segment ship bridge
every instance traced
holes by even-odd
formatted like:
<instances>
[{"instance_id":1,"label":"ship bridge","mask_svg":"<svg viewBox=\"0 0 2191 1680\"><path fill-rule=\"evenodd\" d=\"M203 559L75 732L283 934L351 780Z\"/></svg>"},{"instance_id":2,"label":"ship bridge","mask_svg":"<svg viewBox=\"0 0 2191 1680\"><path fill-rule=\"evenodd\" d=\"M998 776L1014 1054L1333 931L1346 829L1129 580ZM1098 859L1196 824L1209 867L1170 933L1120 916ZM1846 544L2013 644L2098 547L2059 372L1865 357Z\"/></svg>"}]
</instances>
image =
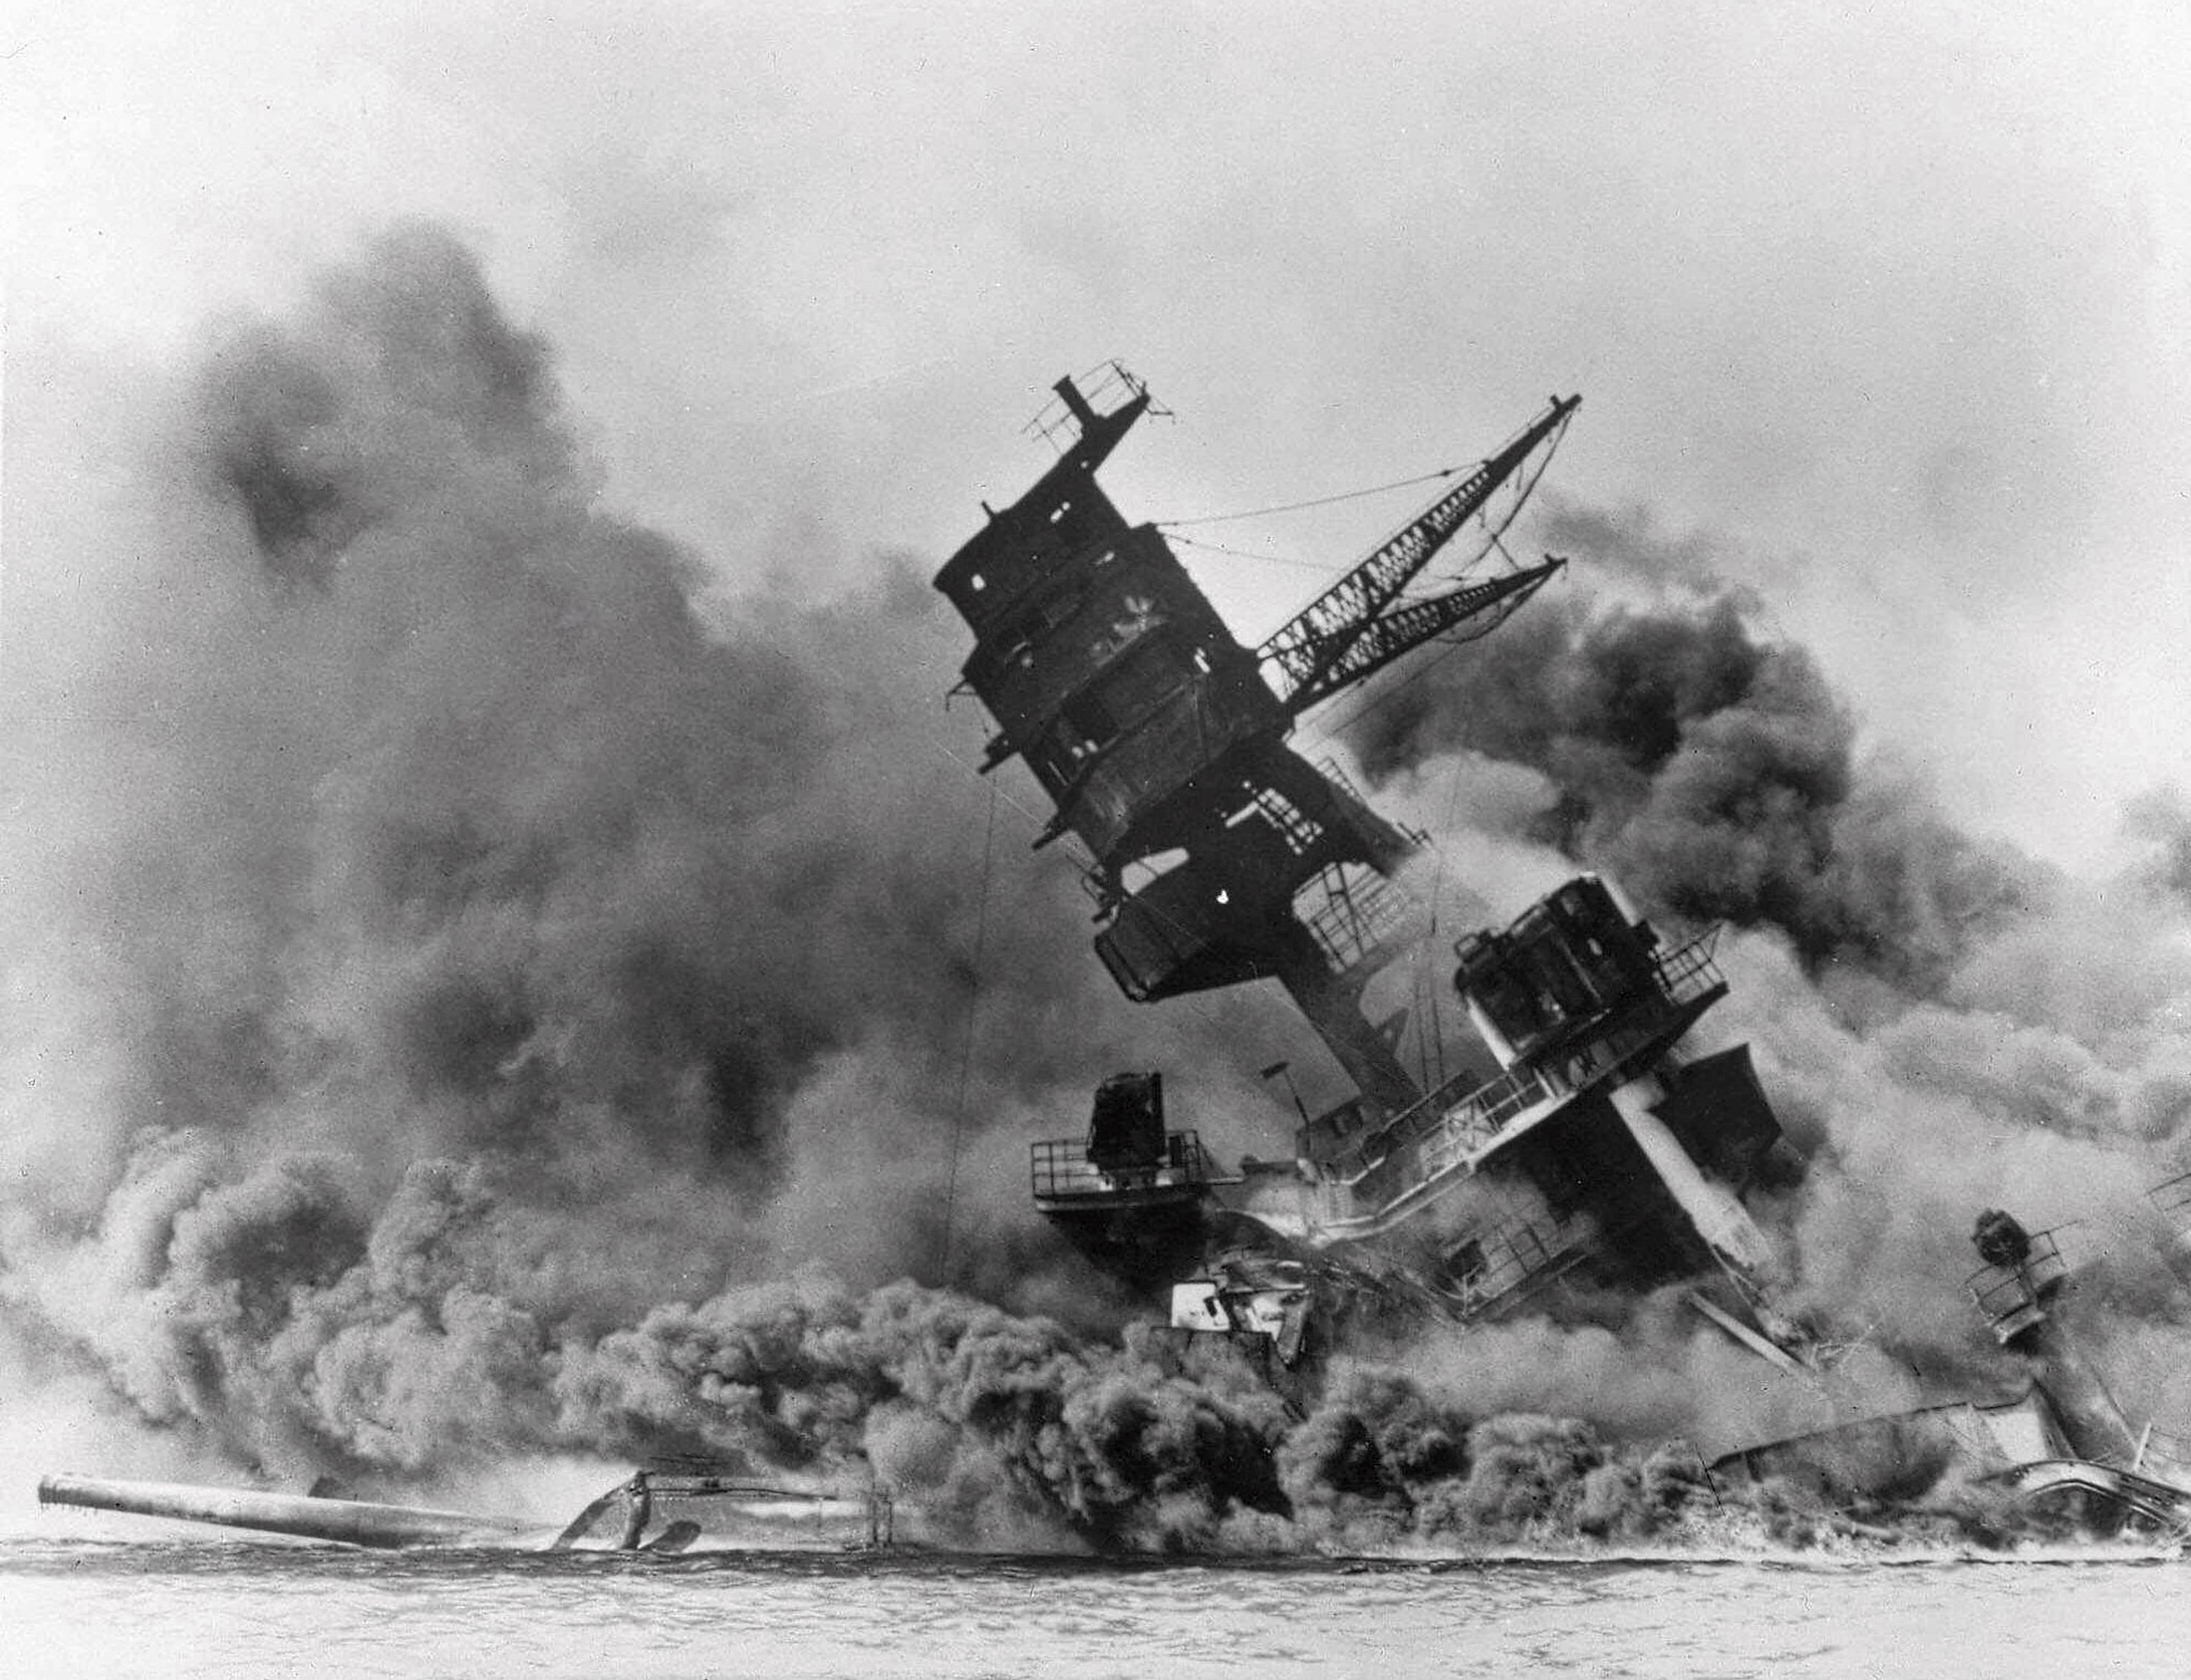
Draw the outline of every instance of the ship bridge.
<instances>
[{"instance_id":1,"label":"ship bridge","mask_svg":"<svg viewBox=\"0 0 2191 1680\"><path fill-rule=\"evenodd\" d=\"M1403 1216L1452 1173L1475 1173L1579 1097L1620 1084L1659 1062L1728 988L1713 958L1716 928L1662 956L1653 954L1648 987L1591 1013L1561 1036L1556 1052L1517 1062L1493 1079L1471 1085L1465 1078L1448 1082L1325 1169L1327 1179L1344 1187L1353 1206L1346 1221L1379 1228Z\"/></svg>"},{"instance_id":2,"label":"ship bridge","mask_svg":"<svg viewBox=\"0 0 2191 1680\"><path fill-rule=\"evenodd\" d=\"M1462 939L1456 985L1502 1070L1453 1078L1383 1123L1350 1130L1339 1115L1303 1127L1300 1158L1283 1172L1262 1166L1211 1193L1216 1204L1306 1248L1371 1242L1406 1251L1418 1278L1465 1318L1497 1316L1581 1265L1604 1279L1641 1283L1716 1261L1743 1290L1772 1271L1771 1249L1736 1199L1780 1136L1744 1047L1682 1061L1678 1043L1728 988L1715 959L1716 929L1669 948L1596 877L1579 877L1530 908L1511 927Z\"/></svg>"},{"instance_id":3,"label":"ship bridge","mask_svg":"<svg viewBox=\"0 0 2191 1680\"><path fill-rule=\"evenodd\" d=\"M1388 1123L1316 1163L1313 1181L1256 1197L1255 1216L1290 1235L1317 1241L1347 1240L1382 1234L1406 1222L1457 1179L1480 1172L1579 1101L1619 1085L1656 1064L1728 988L1713 958L1716 928L1667 953L1636 940L1642 961L1616 970L1630 989L1596 997L1596 1007L1580 1011L1556 1037L1490 1079L1466 1073L1444 1083ZM1531 1229L1525 1249L1552 1260L1564 1246L1544 1229ZM1544 1003L1511 994L1524 1007L1541 1016ZM1592 908L1612 905L1607 894Z\"/></svg>"},{"instance_id":4,"label":"ship bridge","mask_svg":"<svg viewBox=\"0 0 2191 1680\"><path fill-rule=\"evenodd\" d=\"M1097 898L1096 952L1124 995L1144 1003L1271 979L1283 988L1380 1117L1410 1108L1423 1094L1385 1027L1363 1016L1364 988L1412 939L1408 904L1391 880L1420 843L1287 743L1298 718L1427 642L1487 635L1556 576L1563 561L1521 567L1500 544L1579 401L1559 397L1488 458L1430 475L1445 481L1437 497L1255 648L1238 641L1156 525L1129 523L1097 482L1096 471L1152 402L1145 384L1115 362L1080 380L1063 379L1036 427L1061 454L1032 487L960 547L934 579L976 635L961 682L996 721L982 768L1019 760L1054 807L1034 844L1077 841ZM1432 559L1467 532L1476 553L1435 593L1416 587ZM1059 1200L1086 1164L1053 1148L1045 1162Z\"/></svg>"}]
</instances>

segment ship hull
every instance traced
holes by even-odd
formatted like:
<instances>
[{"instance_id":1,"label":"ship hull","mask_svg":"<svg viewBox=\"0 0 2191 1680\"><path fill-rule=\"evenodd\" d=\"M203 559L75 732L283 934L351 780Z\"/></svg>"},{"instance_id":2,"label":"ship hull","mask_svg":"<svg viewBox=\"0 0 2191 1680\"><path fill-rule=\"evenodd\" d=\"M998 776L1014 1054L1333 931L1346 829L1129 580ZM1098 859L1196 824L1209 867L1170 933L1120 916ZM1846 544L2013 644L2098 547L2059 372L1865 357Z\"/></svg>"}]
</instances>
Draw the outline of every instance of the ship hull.
<instances>
[{"instance_id":1,"label":"ship hull","mask_svg":"<svg viewBox=\"0 0 2191 1680\"><path fill-rule=\"evenodd\" d=\"M211 1486L52 1475L41 1479L40 1504L202 1524L261 1535L376 1550L464 1549L527 1552L615 1552L675 1555L715 1552L839 1551L891 1544L896 1517L890 1499L876 1491L851 1496L735 1483L711 1476L643 1474L600 1496L561 1529L525 1520L426 1508Z\"/></svg>"}]
</instances>

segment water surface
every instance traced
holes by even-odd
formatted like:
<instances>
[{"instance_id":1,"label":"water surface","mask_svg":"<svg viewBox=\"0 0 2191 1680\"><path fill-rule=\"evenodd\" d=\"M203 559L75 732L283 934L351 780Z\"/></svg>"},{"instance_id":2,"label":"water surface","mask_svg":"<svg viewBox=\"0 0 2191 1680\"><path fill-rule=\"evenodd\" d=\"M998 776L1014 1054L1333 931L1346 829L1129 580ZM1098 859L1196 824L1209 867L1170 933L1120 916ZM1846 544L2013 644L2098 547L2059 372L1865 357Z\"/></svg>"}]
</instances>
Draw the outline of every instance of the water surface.
<instances>
[{"instance_id":1,"label":"water surface","mask_svg":"<svg viewBox=\"0 0 2191 1680\"><path fill-rule=\"evenodd\" d=\"M2061 1554L2040 1560L1781 1558L1124 1563L898 1553L695 1558L369 1553L226 1540L153 1543L20 1539L0 1541L0 1611L8 1675L728 1676L1162 1677L1234 1675L1978 1676L2181 1675L2191 1671L2191 1565L2121 1553Z\"/></svg>"}]
</instances>

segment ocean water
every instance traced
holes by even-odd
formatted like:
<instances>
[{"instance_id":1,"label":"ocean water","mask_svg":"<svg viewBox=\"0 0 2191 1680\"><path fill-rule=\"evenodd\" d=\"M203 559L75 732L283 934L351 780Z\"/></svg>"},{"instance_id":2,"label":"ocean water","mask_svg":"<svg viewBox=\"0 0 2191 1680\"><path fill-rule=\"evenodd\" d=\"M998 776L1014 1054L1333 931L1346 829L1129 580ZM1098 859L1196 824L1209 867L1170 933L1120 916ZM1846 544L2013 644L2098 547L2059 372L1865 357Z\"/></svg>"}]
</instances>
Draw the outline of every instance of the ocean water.
<instances>
[{"instance_id":1,"label":"ocean water","mask_svg":"<svg viewBox=\"0 0 2191 1680\"><path fill-rule=\"evenodd\" d=\"M145 1543L31 1537L0 1540L0 1672L10 1676L386 1676L1124 1677L1136 1680L1226 1674L1726 1677L1757 1676L2180 1676L2191 1671L2191 1563L2128 1552L2064 1552L2035 1559L1704 1558L1125 1563L912 1553L665 1558L366 1553L221 1540Z\"/></svg>"}]
</instances>

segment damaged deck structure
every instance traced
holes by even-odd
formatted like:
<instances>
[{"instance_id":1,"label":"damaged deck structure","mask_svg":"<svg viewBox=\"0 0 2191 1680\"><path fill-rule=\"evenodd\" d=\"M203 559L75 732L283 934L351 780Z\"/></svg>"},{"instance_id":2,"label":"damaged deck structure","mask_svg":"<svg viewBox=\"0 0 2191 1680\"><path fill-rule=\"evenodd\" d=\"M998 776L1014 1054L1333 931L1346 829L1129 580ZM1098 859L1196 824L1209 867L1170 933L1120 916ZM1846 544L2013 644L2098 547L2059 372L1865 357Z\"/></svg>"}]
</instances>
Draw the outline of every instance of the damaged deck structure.
<instances>
[{"instance_id":1,"label":"damaged deck structure","mask_svg":"<svg viewBox=\"0 0 2191 1680\"><path fill-rule=\"evenodd\" d=\"M1056 463L953 555L935 579L975 635L962 682L997 721L982 769L1020 757L1055 808L1034 844L1076 840L1097 911L1096 954L1126 997L1146 1003L1267 979L1281 986L1353 1085L1354 1095L1300 1126L1290 1159L1219 1164L1193 1131L1168 1125L1160 1074L1120 1074L1099 1091L1086 1135L1035 1143L1030 1178L1036 1206L1107 1266L1147 1285L1199 1268L1175 1322L1235 1330L1230 1296L1312 1298L1292 1279L1226 1291L1210 1268L1245 1244L1234 1278L1320 1257L1465 1321L1509 1311L1575 1271L1618 1286L1697 1274L1719 1296L1719 1312L1777 1345L1792 1334L1766 1303L1773 1257L1742 1201L1743 1191L1785 1149L1744 1050L1686 1062L1680 1041L1726 989L1707 935L1670 949L1597 878L1577 878L1516 920L1460 942L1454 990L1492 1062L1426 1087L1397 1053L1403 1017L1371 1018L1363 999L1381 971L1424 952L1426 921L1397 879L1428 840L1380 816L1333 762L1312 763L1289 743L1297 719L1424 646L1488 635L1547 584L1565 562L1512 563L1499 540L1566 431L1580 398L1559 396L1256 647L1237 641L1155 525L1130 525L1099 486L1096 472L1153 403L1147 387L1114 362L1084 382L1065 378L1038 427L1061 451ZM1483 532L1471 560L1435 593L1412 592L1431 561L1473 526Z\"/></svg>"},{"instance_id":2,"label":"damaged deck structure","mask_svg":"<svg viewBox=\"0 0 2191 1680\"><path fill-rule=\"evenodd\" d=\"M1256 648L1237 641L1153 524L1129 525L1095 474L1152 401L1144 384L1113 363L1084 382L1064 379L1037 428L1059 448L1059 460L960 549L935 579L976 636L962 682L997 720L982 770L1021 757L1055 809L1034 843L1077 840L1097 911L1096 953L1126 997L1146 1003L1266 979L1280 984L1355 1087L1346 1101L1301 1121L1289 1158L1226 1165L1167 1115L1160 1073L1119 1073L1099 1088L1085 1135L1035 1142L1030 1165L1034 1206L1104 1266L1169 1298L1172 1328L1244 1342L1296 1386L1350 1318L1401 1307L1460 1324L1676 1282L1705 1319L1845 1413L1835 1427L1728 1454L1711 1469L1732 1478L1796 1478L1841 1495L1923 1488L1949 1473L1991 1477L2029 1501L2077 1501L2103 1518L2191 1535L2191 1456L2124 1414L2053 1311L2069 1277L2052 1237L1988 1212L1974 1238L1983 1264L1966 1286L2001 1353L2002 1388L1879 1417L1847 1409L1835 1382L1846 1329L1796 1323L1776 1307L1788 1277L1748 1200L1801 1175L1744 1046L1694 1054L1687 1035L1727 991L1710 929L1670 946L1603 880L1586 874L1453 947L1453 994L1483 1054L1453 1078L1417 1080L1398 1052L1406 1012L1373 1019L1363 1001L1382 970L1428 954L1429 925L1397 878L1429 840L1380 815L1334 762L1310 762L1288 743L1299 718L1426 644L1488 635L1552 578L1564 562L1514 563L1499 541L1579 405L1560 396ZM2179 1273L2191 1270L2191 1174L2154 1191ZM1489 535L1436 594L1408 593L1431 559L1474 522Z\"/></svg>"}]
</instances>

